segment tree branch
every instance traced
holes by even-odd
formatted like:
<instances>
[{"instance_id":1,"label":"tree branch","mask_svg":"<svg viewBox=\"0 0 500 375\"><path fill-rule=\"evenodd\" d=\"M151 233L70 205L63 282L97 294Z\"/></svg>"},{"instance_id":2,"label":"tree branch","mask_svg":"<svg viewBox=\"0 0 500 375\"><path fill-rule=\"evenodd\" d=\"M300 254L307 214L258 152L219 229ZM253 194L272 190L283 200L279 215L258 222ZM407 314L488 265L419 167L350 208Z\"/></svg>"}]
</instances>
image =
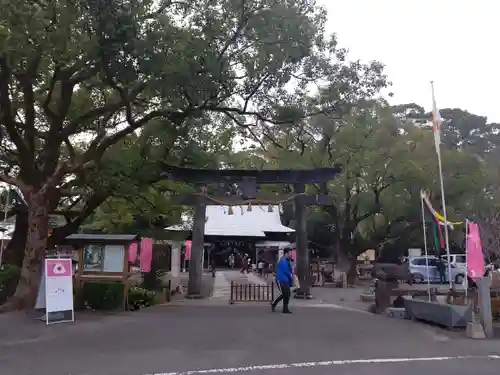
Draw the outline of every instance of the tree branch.
<instances>
[{"instance_id":1,"label":"tree branch","mask_svg":"<svg viewBox=\"0 0 500 375\"><path fill-rule=\"evenodd\" d=\"M10 97L10 88L9 88L11 77L11 70L5 58L0 56L0 112L2 121L9 136L22 157L20 161L23 167L30 167L30 161L24 155L28 154L28 150L26 145L23 140L17 127Z\"/></svg>"},{"instance_id":2,"label":"tree branch","mask_svg":"<svg viewBox=\"0 0 500 375\"><path fill-rule=\"evenodd\" d=\"M23 187L24 185L21 181L21 180L15 178L2 174L0 174L0 181L17 187L21 189L22 185Z\"/></svg>"}]
</instances>

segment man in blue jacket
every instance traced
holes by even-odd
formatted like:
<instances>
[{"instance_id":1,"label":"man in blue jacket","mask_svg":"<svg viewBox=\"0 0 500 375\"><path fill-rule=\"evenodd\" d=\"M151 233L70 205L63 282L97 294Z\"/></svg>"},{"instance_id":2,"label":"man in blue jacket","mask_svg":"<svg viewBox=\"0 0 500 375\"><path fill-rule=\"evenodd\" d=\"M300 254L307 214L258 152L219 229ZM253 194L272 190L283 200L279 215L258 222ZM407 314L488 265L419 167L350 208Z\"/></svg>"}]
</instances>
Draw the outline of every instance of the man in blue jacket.
<instances>
[{"instance_id":1,"label":"man in blue jacket","mask_svg":"<svg viewBox=\"0 0 500 375\"><path fill-rule=\"evenodd\" d=\"M276 283L278 291L278 295L276 299L272 302L271 306L273 313L276 307L279 302L283 301L283 313L291 313L288 307L291 293L291 288L293 284L293 269L292 265L290 261L290 250L285 248L283 257L279 260L276 266Z\"/></svg>"}]
</instances>

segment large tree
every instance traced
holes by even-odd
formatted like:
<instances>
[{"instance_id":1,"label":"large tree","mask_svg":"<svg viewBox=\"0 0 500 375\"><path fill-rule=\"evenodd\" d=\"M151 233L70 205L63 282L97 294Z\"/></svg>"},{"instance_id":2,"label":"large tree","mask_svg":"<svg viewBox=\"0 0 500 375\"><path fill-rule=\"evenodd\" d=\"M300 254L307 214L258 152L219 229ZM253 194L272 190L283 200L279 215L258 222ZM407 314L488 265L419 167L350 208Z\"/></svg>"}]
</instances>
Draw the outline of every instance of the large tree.
<instances>
[{"instance_id":1,"label":"large tree","mask_svg":"<svg viewBox=\"0 0 500 375\"><path fill-rule=\"evenodd\" d=\"M11 305L18 307L34 305L40 274L40 266L47 240L48 214L55 209L65 194L72 195L81 182L80 176L98 167L107 149L154 119L160 119L177 131L182 130L188 118L203 119L208 127L212 116L225 117L238 124L246 135L263 134L276 120L279 109L306 96L307 84L336 73L343 62L330 63L336 51L335 39L324 39L325 13L309 0L293 0L285 2L274 0L247 1L217 0L180 1L130 0L66 0L12 1L0 0L0 155L3 172L0 179L19 188L27 204L29 226L21 279ZM286 89L291 81L295 81L293 93ZM300 116L308 116L307 108Z\"/></svg>"},{"instance_id":2,"label":"large tree","mask_svg":"<svg viewBox=\"0 0 500 375\"><path fill-rule=\"evenodd\" d=\"M430 117L422 108L414 104L391 107L382 101L357 100L340 117L320 116L289 124L281 135L278 146L275 141L264 150L258 148L252 151L254 165L259 165L259 159L275 167L310 167L331 166L339 162L343 167L343 172L335 181L312 188L323 194L330 194L335 198L336 206L312 209L311 220L322 229L310 228L311 240L335 250L339 259L349 270L359 254L368 248L395 248L396 244L407 247L423 247L422 224L420 205L420 189L429 189L435 205L440 211L439 179L431 127L425 125ZM492 204L495 200L492 188L494 179L488 166L471 149L457 147L443 147L442 154L448 214L451 220L460 220L479 211L485 212L486 203ZM463 232L458 228L452 234L452 239L460 247L463 241ZM403 247L400 252L394 256L402 255Z\"/></svg>"}]
</instances>

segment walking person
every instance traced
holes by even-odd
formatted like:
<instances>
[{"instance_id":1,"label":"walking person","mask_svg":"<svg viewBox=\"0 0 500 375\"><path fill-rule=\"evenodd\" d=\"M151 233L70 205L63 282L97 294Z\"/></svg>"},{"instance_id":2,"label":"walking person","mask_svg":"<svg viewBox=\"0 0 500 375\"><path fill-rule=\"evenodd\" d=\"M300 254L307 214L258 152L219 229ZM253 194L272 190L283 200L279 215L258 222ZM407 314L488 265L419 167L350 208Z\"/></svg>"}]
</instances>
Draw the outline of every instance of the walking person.
<instances>
[{"instance_id":1,"label":"walking person","mask_svg":"<svg viewBox=\"0 0 500 375\"><path fill-rule=\"evenodd\" d=\"M440 283L445 284L446 282L446 267L442 259L440 258L439 257L436 261L436 265L435 263L438 273L439 273Z\"/></svg>"},{"instance_id":2,"label":"walking person","mask_svg":"<svg viewBox=\"0 0 500 375\"><path fill-rule=\"evenodd\" d=\"M244 257L242 259L241 268L240 272L243 273L245 273L245 270L248 274L248 254L244 254Z\"/></svg>"},{"instance_id":3,"label":"walking person","mask_svg":"<svg viewBox=\"0 0 500 375\"><path fill-rule=\"evenodd\" d=\"M292 313L289 309L289 302L291 294L291 288L293 285L293 268L290 261L290 250L285 248L282 258L278 262L276 266L276 284L279 296L271 303L271 308L274 313L277 305L283 300L283 313Z\"/></svg>"},{"instance_id":4,"label":"walking person","mask_svg":"<svg viewBox=\"0 0 500 375\"><path fill-rule=\"evenodd\" d=\"M212 257L211 262L211 267L212 277L215 278L216 276L216 264L215 257Z\"/></svg>"},{"instance_id":5,"label":"walking person","mask_svg":"<svg viewBox=\"0 0 500 375\"><path fill-rule=\"evenodd\" d=\"M264 270L264 265L265 265L262 259L260 259L257 266L258 270L258 273L262 278Z\"/></svg>"}]
</instances>

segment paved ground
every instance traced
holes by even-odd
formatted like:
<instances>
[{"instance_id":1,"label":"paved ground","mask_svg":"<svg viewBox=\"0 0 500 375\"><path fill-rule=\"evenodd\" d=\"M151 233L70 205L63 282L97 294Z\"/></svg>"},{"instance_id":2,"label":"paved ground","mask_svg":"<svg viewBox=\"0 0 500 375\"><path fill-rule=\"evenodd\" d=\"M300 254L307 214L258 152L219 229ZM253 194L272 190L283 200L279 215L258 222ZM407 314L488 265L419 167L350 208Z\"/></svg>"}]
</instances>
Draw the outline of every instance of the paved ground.
<instances>
[{"instance_id":1,"label":"paved ground","mask_svg":"<svg viewBox=\"0 0 500 375\"><path fill-rule=\"evenodd\" d=\"M337 296L327 302L319 298L312 301L292 301L293 314L272 313L267 305L227 305L227 296L221 294L206 301L160 306L136 312L111 315L78 314L75 323L60 324L47 327L21 314L0 315L0 375L185 375L233 373L238 374L281 375L315 375L332 374L381 375L437 373L441 375L498 374L500 366L500 346L498 341L472 341L464 337L463 333L449 332L427 326L345 309L337 301ZM218 274L214 283L216 290L227 288L229 280L240 275L223 272Z\"/></svg>"},{"instance_id":2,"label":"paved ground","mask_svg":"<svg viewBox=\"0 0 500 375\"><path fill-rule=\"evenodd\" d=\"M294 313L290 315L270 312L268 306L241 306L158 307L138 312L98 318L78 317L76 323L44 327L42 323L27 322L37 334L28 337L20 331L19 338L10 340L0 339L0 367L2 375L95 375L202 374L211 369L223 369L214 374L225 372L286 375L355 374L398 374L402 371L411 375L421 375L423 371L442 374L498 374L500 360L488 359L487 355L500 355L499 342L487 341L471 342L458 333L449 333L404 321L391 320L387 318L333 308L295 307ZM9 323L6 315L0 319L0 324Z\"/></svg>"}]
</instances>

